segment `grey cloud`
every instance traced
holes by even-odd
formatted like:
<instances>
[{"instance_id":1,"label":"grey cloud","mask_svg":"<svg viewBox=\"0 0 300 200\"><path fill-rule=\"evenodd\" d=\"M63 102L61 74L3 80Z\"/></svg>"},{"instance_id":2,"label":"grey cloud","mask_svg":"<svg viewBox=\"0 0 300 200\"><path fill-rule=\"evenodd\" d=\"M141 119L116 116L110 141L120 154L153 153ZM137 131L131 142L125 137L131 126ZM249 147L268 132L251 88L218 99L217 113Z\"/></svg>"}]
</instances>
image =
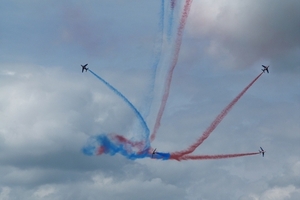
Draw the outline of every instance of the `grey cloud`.
<instances>
[{"instance_id":1,"label":"grey cloud","mask_svg":"<svg viewBox=\"0 0 300 200\"><path fill-rule=\"evenodd\" d=\"M293 1L279 5L275 3L268 9L265 1L255 4L249 1L226 3L219 1L194 1L184 34L178 64L175 69L168 102L156 140L151 145L164 153L185 149L196 140L225 106L260 72L259 68L243 70L220 68L220 63L227 61L229 66L261 64L261 60L272 65L272 73L263 75L241 99L205 142L193 154L212 154L257 151L260 145L268 151L263 159L260 155L233 159L190 161L163 161L151 159L129 160L120 155L85 156L80 151L89 136L104 133L116 132L126 136L134 133L139 138L139 133L135 127L136 117L130 108L116 95L89 73L81 73L79 65L88 62L90 68L118 89L144 114L151 130L155 120L169 64L165 57L171 52L164 52L155 86L154 101L150 107L150 72L153 65L153 43L159 35L159 3L150 1L105 1L37 2L29 4L19 4L19 14L27 13L23 19L14 12L1 12L1 16L10 16L12 24L1 21L3 48L1 48L0 83L0 199L155 199L236 199L297 198L299 193L298 169L299 151L299 78L297 73L277 73L287 66L297 68L298 43L296 21L286 22L299 14L287 15L290 4L299 5ZM179 6L174 11L173 36L175 38L179 17ZM23 35L18 35L17 27L24 23ZM285 196L273 196L278 192L283 192ZM276 40L282 36L287 39L280 42ZM194 23L201 23L198 28ZM70 40L65 39L69 33ZM281 8L282 12L275 15Z\"/></svg>"},{"instance_id":2,"label":"grey cloud","mask_svg":"<svg viewBox=\"0 0 300 200\"><path fill-rule=\"evenodd\" d=\"M266 60L271 63L273 67L281 69L299 69L299 63L292 61L298 59L300 43L298 35L300 34L299 21L300 17L298 12L300 5L298 1L266 1L257 2L251 1L233 1L229 3L225 3L221 1L207 2L199 2L195 3L190 18L190 23L188 29L191 34L195 37L204 37L211 42L208 48L207 46L207 51L213 58L217 59L226 66L243 67L249 67L259 61L262 62ZM280 60L287 60L287 58L291 61L283 66Z\"/></svg>"}]
</instances>

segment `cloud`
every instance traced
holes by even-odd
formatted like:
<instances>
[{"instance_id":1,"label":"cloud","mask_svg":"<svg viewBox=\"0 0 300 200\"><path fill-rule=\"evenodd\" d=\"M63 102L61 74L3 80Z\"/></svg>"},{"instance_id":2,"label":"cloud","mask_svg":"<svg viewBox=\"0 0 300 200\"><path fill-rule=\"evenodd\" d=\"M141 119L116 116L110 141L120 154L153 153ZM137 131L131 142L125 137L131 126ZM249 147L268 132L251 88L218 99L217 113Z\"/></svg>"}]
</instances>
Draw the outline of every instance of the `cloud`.
<instances>
[{"instance_id":1,"label":"cloud","mask_svg":"<svg viewBox=\"0 0 300 200\"><path fill-rule=\"evenodd\" d=\"M45 197L50 195L54 193L55 193L55 189L53 187L49 186L45 185L47 186L38 187L40 188L38 190L34 192L34 196L36 196L38 198L45 198Z\"/></svg>"},{"instance_id":2,"label":"cloud","mask_svg":"<svg viewBox=\"0 0 300 200\"><path fill-rule=\"evenodd\" d=\"M218 1L208 1L194 2L191 11L189 18L189 25L186 31L192 36L199 39L209 41L205 49L206 53L214 59L219 60L224 66L243 67L249 67L259 61L264 61L279 69L295 69L299 70L300 67L298 62L293 62L293 60L298 60L300 45L300 41L298 35L300 34L299 21L300 17L299 13L300 3L292 0L287 2L277 1L271 1L267 0L259 2L247 1L231 1L230 3L216 0ZM286 62L285 65L279 64L281 60L291 60L288 65Z\"/></svg>"},{"instance_id":3,"label":"cloud","mask_svg":"<svg viewBox=\"0 0 300 200\"><path fill-rule=\"evenodd\" d=\"M290 197L294 194L292 193L298 193L299 196L300 194L300 189L297 189L293 186L288 186L286 187L276 187L268 190L262 194L259 198L259 199L264 200L272 199L273 200L291 199L296 199Z\"/></svg>"},{"instance_id":4,"label":"cloud","mask_svg":"<svg viewBox=\"0 0 300 200\"><path fill-rule=\"evenodd\" d=\"M2 187L1 190L0 195L0 199L3 200L8 200L9 199L9 195L11 190L9 187Z\"/></svg>"},{"instance_id":5,"label":"cloud","mask_svg":"<svg viewBox=\"0 0 300 200\"><path fill-rule=\"evenodd\" d=\"M71 75L57 68L47 68L36 66L21 66L6 66L14 72L15 76L3 75L2 80L6 83L0 89L2 95L0 99L1 105L1 126L0 130L1 146L0 161L3 166L11 166L19 168L23 174L30 175L29 171L33 168L65 170L81 170L81 168L93 170L100 166L113 164L108 160L101 164L101 161L84 156L80 151L90 134L101 134L101 126L103 131L127 130L126 126L131 123L130 117L134 118L129 109L108 90L102 92L97 87L93 88L88 86L92 84L80 73ZM102 114L107 115L106 112L112 113L117 112L115 116L111 117L99 122L99 118ZM119 123L119 128L115 128L119 117L123 118L126 114L128 121L123 121L124 127ZM81 76L82 81L78 82L77 74ZM9 172L4 179L9 181ZM96 97L101 93L103 98ZM122 109L125 109L122 115Z\"/></svg>"},{"instance_id":6,"label":"cloud","mask_svg":"<svg viewBox=\"0 0 300 200\"><path fill-rule=\"evenodd\" d=\"M88 73L81 73L79 65L88 62L90 67L123 93L141 111L151 109L146 119L147 123L154 121L159 104L168 64L166 59L162 57L154 94L154 103L149 108L149 72L153 64L153 43L159 33L160 3L145 0L128 2L118 1L97 1L63 3L57 2L24 3L15 10L15 2L10 2L10 11L0 12L6 23L1 23L3 33L3 44L0 67L0 199L168 199L261 199L276 198L299 199L299 108L299 74L290 72L296 70L299 63L299 32L297 26L299 12L292 12L300 6L297 1L282 2L274 1L251 2L193 1L184 34L179 60L174 72L170 96L157 137L152 146L163 152L182 150L194 142L217 115L260 71L259 66L262 62L271 64L271 74L264 74L236 105L206 141L196 150L194 154L238 153L258 150L259 146L263 146L267 152L264 158L256 156L233 159L208 161L162 161L150 159L130 161L120 155L85 156L80 151L90 135L114 132L127 136L140 135L133 127L137 119L131 109L118 97ZM174 14L173 31L177 30L180 7L176 7ZM258 68L240 70L220 68L220 63L227 67L249 67L255 64ZM287 73L276 73L286 68ZM169 56L169 52L164 52L165 56ZM165 1L166 10L169 4Z\"/></svg>"}]
</instances>

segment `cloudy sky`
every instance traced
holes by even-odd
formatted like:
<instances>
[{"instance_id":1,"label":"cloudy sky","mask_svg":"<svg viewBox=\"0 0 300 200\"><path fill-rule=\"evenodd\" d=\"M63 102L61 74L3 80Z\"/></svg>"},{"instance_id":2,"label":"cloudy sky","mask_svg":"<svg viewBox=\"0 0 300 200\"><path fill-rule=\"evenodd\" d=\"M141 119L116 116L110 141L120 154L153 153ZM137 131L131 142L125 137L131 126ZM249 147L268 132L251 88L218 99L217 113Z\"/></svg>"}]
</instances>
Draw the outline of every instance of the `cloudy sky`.
<instances>
[{"instance_id":1,"label":"cloudy sky","mask_svg":"<svg viewBox=\"0 0 300 200\"><path fill-rule=\"evenodd\" d=\"M189 200L200 199L279 200L285 199L300 200L300 4L299 0L226 1L194 0L191 5L183 32L178 60L173 75L170 94L157 136L150 145L162 152L172 152L185 149L201 136L203 132L228 103L261 73L261 64L270 65L270 74L264 73L234 107L210 136L193 154L197 155L257 152L260 145L267 151L263 159L260 155L218 160L179 161L169 160L165 161L147 158L132 161L121 155L86 156L80 151L89 138L102 133L112 133L139 138L139 130L136 126L138 119L125 102L90 73L81 73L80 64L89 63L88 67L115 87L131 101L142 114L152 132L163 93L167 73L172 61L185 1L113 0L62 1L14 0L2 0L0 7L0 200L21 199L79 199L185 199ZM158 67L155 75L153 69L154 65Z\"/></svg>"}]
</instances>

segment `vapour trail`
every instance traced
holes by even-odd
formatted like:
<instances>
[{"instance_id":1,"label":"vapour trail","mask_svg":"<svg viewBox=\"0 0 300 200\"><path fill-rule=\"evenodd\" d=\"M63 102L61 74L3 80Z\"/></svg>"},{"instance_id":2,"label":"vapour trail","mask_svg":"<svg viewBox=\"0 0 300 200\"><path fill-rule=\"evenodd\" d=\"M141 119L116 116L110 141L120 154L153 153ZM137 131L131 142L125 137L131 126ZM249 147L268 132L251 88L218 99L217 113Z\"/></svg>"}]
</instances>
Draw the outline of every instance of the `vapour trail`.
<instances>
[{"instance_id":1,"label":"vapour trail","mask_svg":"<svg viewBox=\"0 0 300 200\"><path fill-rule=\"evenodd\" d=\"M153 141L160 126L161 119L164 112L168 97L169 97L170 88L173 74L175 67L177 63L181 45L184 27L187 19L192 1L193 0L186 0L178 29L173 56L173 57L165 83L165 88L163 96L161 101L161 105L158 112L156 120L151 137L151 141Z\"/></svg>"},{"instance_id":2,"label":"vapour trail","mask_svg":"<svg viewBox=\"0 0 300 200\"><path fill-rule=\"evenodd\" d=\"M135 113L145 131L145 135L141 141L130 140L121 135L119 135L112 133L106 134L104 133L96 136L90 137L86 146L81 150L87 155L100 155L104 153L112 155L119 153L129 159L135 160L135 159L148 157L157 159L168 160L194 160L217 159L233 158L236 157L247 156L259 154L259 152L252 153L232 154L208 155L190 155L202 142L208 138L210 134L218 125L242 96L254 83L262 74L262 73L255 79L222 111L197 141L186 150L172 153L156 152L153 156L152 153L149 137L149 129L144 119L140 113L128 99L110 84L92 71L88 70L97 78L101 81L126 102ZM172 61L170 65L165 84L165 88L160 107L151 137L151 141L153 141L160 126L160 122L166 105L170 90L171 83L174 70L177 63L180 50L184 27L187 19L192 0L186 0L181 18L176 37ZM154 72L151 77L155 82L156 71L160 61L162 54L163 43L161 38L160 48L155 55L156 59L153 65ZM164 0L162 0L161 20L160 29L162 36L164 32ZM171 0L171 8L173 13L176 0ZM151 89L154 90L154 83ZM171 17L169 22L173 20Z\"/></svg>"},{"instance_id":3,"label":"vapour trail","mask_svg":"<svg viewBox=\"0 0 300 200\"><path fill-rule=\"evenodd\" d=\"M252 153L231 154L227 154L211 155L185 155L181 157L173 157L171 154L170 159L174 159L179 161L182 160L200 160L217 159L222 159L231 158L247 156L261 154L258 152L254 152Z\"/></svg>"},{"instance_id":4,"label":"vapour trail","mask_svg":"<svg viewBox=\"0 0 300 200\"><path fill-rule=\"evenodd\" d=\"M159 35L157 39L156 44L154 48L155 53L154 54L154 62L151 68L150 79L151 80L149 88L150 88L148 94L147 93L148 98L146 99L149 99L145 102L145 106L144 106L147 110L143 112L145 117L149 115L150 108L153 100L153 96L155 84L157 69L159 64L161 60L163 48L163 42L164 28L165 8L165 0L161 0L161 7L159 19Z\"/></svg>"},{"instance_id":5,"label":"vapour trail","mask_svg":"<svg viewBox=\"0 0 300 200\"><path fill-rule=\"evenodd\" d=\"M134 160L140 158L150 157L149 151L149 147L147 147L145 141L131 141L120 135L119 135L111 133L109 134L102 134L95 136L89 138L86 145L82 148L82 152L86 155L98 155L107 154L114 155L117 153L119 153L129 159Z\"/></svg>"},{"instance_id":6,"label":"vapour trail","mask_svg":"<svg viewBox=\"0 0 300 200\"><path fill-rule=\"evenodd\" d=\"M86 146L82 150L84 154L89 155L100 155L104 153L107 154L114 155L118 153L132 160L144 158L149 157L156 159L169 160L194 160L217 159L221 159L238 157L245 156L256 155L260 152L251 153L233 154L207 155L190 155L209 135L216 127L222 120L233 106L241 97L262 74L262 73L254 79L224 110L217 117L211 125L197 142L197 143L188 148L188 150L172 153L156 152L153 156L150 152L151 148L147 139L140 141L135 141L127 139L123 136L111 133L109 134L103 134L96 136L91 137L88 141ZM123 96L121 93L116 90L108 83L90 70L89 71L109 87L117 94Z\"/></svg>"},{"instance_id":7,"label":"vapour trail","mask_svg":"<svg viewBox=\"0 0 300 200\"><path fill-rule=\"evenodd\" d=\"M149 131L148 127L144 119L140 113L126 97L122 94L115 88L102 78L93 72L94 71L88 70L100 80L114 92L125 101L136 114L144 129L146 134L142 141L129 140L123 136L112 133L107 134L105 133L95 136L89 138L86 145L82 148L82 152L87 155L96 155L107 154L114 155L118 153L130 159L134 160L138 158L150 157L149 150L150 150ZM155 58L154 63L151 69L151 75L150 75L152 83L150 83L150 90L148 93L150 98L147 102L150 104L145 106L149 108L153 98L154 82L156 78L157 69L162 55L163 42L164 26L164 20L165 10L164 6L165 2L162 0L161 3L160 19L159 26L159 37L157 42L159 47L155 51ZM146 114L150 111L146 111Z\"/></svg>"},{"instance_id":8,"label":"vapour trail","mask_svg":"<svg viewBox=\"0 0 300 200\"><path fill-rule=\"evenodd\" d=\"M129 105L129 106L134 112L139 120L141 124L144 129L145 133L145 140L148 140L149 136L149 129L144 119L140 113L130 101L120 92L110 84L102 78L92 71L93 70L88 69L89 73L90 72L97 78L101 81L116 94L123 99L125 103ZM149 143L148 141L147 143Z\"/></svg>"},{"instance_id":9,"label":"vapour trail","mask_svg":"<svg viewBox=\"0 0 300 200\"><path fill-rule=\"evenodd\" d=\"M165 1L163 0L161 2L160 18L159 25L159 35L158 42L157 42L159 45L158 50L155 55L155 59L154 63L152 67L153 69L151 77L153 82L151 88L152 86L152 92L154 88L154 83L158 66L160 62L162 53L163 43L164 25L165 8L164 3L165 5Z\"/></svg>"},{"instance_id":10,"label":"vapour trail","mask_svg":"<svg viewBox=\"0 0 300 200\"><path fill-rule=\"evenodd\" d=\"M192 153L192 152L208 138L211 133L219 124L224 118L232 108L244 94L259 78L263 73L264 72L262 72L240 93L238 94L236 98L233 99L222 111L210 125L205 131L201 137L192 145L185 150L177 152L171 153L171 157L175 159L181 159L184 155Z\"/></svg>"}]
</instances>

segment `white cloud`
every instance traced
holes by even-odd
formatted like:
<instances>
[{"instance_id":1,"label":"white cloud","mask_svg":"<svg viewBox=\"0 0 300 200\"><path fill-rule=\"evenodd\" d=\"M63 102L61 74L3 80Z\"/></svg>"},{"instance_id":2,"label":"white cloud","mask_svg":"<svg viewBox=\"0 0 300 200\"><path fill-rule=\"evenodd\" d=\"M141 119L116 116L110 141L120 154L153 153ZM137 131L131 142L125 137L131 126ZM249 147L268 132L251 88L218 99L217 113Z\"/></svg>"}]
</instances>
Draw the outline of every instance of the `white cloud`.
<instances>
[{"instance_id":1,"label":"white cloud","mask_svg":"<svg viewBox=\"0 0 300 200\"><path fill-rule=\"evenodd\" d=\"M8 187L2 187L1 189L0 196L0 200L9 200L9 195L11 191L12 190Z\"/></svg>"},{"instance_id":2,"label":"white cloud","mask_svg":"<svg viewBox=\"0 0 300 200\"><path fill-rule=\"evenodd\" d=\"M37 189L34 193L33 195L40 199L40 198L44 198L50 195L55 193L55 188L51 187L53 186L46 185L44 186L42 186Z\"/></svg>"},{"instance_id":3,"label":"white cloud","mask_svg":"<svg viewBox=\"0 0 300 200\"><path fill-rule=\"evenodd\" d=\"M298 189L293 186L289 186L285 187L276 187L268 190L263 193L260 198L262 200L277 200L290 199L292 193L298 193L300 196L300 189Z\"/></svg>"}]
</instances>

